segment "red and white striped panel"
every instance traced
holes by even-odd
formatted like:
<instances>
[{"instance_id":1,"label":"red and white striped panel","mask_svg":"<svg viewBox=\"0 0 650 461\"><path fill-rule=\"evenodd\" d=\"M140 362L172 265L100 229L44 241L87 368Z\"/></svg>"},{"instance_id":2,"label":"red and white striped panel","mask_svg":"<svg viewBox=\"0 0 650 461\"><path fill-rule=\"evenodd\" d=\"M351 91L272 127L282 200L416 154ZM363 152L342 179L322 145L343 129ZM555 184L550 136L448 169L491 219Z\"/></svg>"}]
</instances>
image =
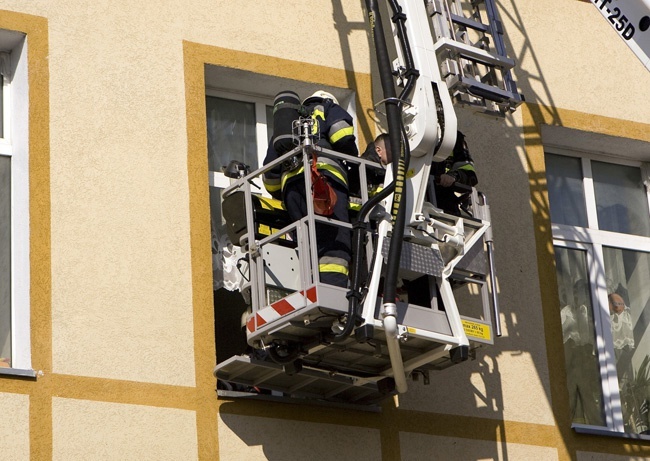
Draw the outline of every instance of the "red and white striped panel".
<instances>
[{"instance_id":1,"label":"red and white striped panel","mask_svg":"<svg viewBox=\"0 0 650 461\"><path fill-rule=\"evenodd\" d=\"M316 303L317 299L317 292L315 286L308 289L305 295L305 291L296 292L258 311L253 315L250 316L246 323L247 329L250 334L258 328L266 324L274 321L298 309L302 308L311 303Z\"/></svg>"}]
</instances>

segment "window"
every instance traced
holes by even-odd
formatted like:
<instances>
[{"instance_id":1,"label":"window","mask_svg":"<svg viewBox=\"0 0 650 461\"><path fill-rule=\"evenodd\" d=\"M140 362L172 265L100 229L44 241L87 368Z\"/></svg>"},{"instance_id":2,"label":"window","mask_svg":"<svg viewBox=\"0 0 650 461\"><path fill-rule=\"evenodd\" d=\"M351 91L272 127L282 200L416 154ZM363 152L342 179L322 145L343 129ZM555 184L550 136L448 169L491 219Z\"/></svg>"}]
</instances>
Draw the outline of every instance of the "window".
<instances>
[{"instance_id":1,"label":"window","mask_svg":"<svg viewBox=\"0 0 650 461\"><path fill-rule=\"evenodd\" d=\"M231 160L243 162L253 171L262 165L272 128L272 101L258 98L244 98L236 95L213 91L209 91L206 95L208 150L208 157L210 180L210 197L213 235L213 266L215 291L225 286L229 289L239 273L226 266L225 271L222 262L223 251L231 251L232 244L228 240L222 221L221 212L221 190L230 184L230 179L224 175L223 170ZM258 184L261 193L265 193L262 183Z\"/></svg>"},{"instance_id":2,"label":"window","mask_svg":"<svg viewBox=\"0 0 650 461\"><path fill-rule=\"evenodd\" d=\"M208 90L206 94L206 109L211 215L213 267L214 301L219 308L216 336L219 361L243 353L246 346L244 337L233 333L241 331L237 326L241 321L241 314L246 310L246 305L240 293L232 290L239 284L242 276L236 264L239 257L239 249L229 241L222 218L221 207L221 190L229 185L230 181L221 170L232 160L243 162L253 171L262 165L272 128L272 99L266 99ZM261 193L264 189L262 185L258 184Z\"/></svg>"},{"instance_id":3,"label":"window","mask_svg":"<svg viewBox=\"0 0 650 461\"><path fill-rule=\"evenodd\" d=\"M598 426L610 431L650 435L649 413L650 399L650 239L650 211L648 193L648 165L638 161L616 160L548 147L545 155L548 190L554 243L568 389L574 426Z\"/></svg>"},{"instance_id":4,"label":"window","mask_svg":"<svg viewBox=\"0 0 650 461\"><path fill-rule=\"evenodd\" d=\"M27 48L24 34L0 29L0 229L0 372L18 374L31 368L29 325L29 195L27 125L28 121L27 86Z\"/></svg>"},{"instance_id":5,"label":"window","mask_svg":"<svg viewBox=\"0 0 650 461\"><path fill-rule=\"evenodd\" d=\"M237 160L249 166L252 172L262 165L268 143L272 130L272 96L268 99L248 97L215 91L208 91L206 95L208 150L208 158L211 177L211 187L225 187L229 186L229 180L222 174L222 168L226 167L231 160Z\"/></svg>"}]
</instances>

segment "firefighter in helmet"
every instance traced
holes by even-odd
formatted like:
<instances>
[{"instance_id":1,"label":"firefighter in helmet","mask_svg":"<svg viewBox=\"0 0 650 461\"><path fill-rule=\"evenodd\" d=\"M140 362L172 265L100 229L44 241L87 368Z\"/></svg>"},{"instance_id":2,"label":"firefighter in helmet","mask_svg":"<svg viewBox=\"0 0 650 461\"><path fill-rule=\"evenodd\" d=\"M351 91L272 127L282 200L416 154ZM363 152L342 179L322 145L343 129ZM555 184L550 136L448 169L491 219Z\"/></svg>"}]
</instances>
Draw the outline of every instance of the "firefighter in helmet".
<instances>
[{"instance_id":1,"label":"firefighter in helmet","mask_svg":"<svg viewBox=\"0 0 650 461\"><path fill-rule=\"evenodd\" d=\"M456 195L454 186L458 184L471 187L477 186L478 180L473 160L471 156L465 136L461 131L457 131L457 137L452 153L445 161L432 163L431 170L435 185L435 196L429 198L434 204L449 214L459 215L460 211L461 199ZM392 162L388 133L381 133L366 149L362 157L379 162L384 166ZM377 178L372 180L378 182Z\"/></svg>"},{"instance_id":2,"label":"firefighter in helmet","mask_svg":"<svg viewBox=\"0 0 650 461\"><path fill-rule=\"evenodd\" d=\"M459 215L461 202L454 192L454 184L460 184L472 187L476 187L478 180L473 161L464 135L461 131L457 131L457 136L455 145L452 153L445 161L432 163L431 173L435 179L435 195L436 205L447 213Z\"/></svg>"},{"instance_id":3,"label":"firefighter in helmet","mask_svg":"<svg viewBox=\"0 0 650 461\"><path fill-rule=\"evenodd\" d=\"M355 140L352 116L338 104L336 97L325 91L319 90L301 102L297 94L290 91L279 92L274 101L274 131L267 150L265 165L297 147L299 141L293 131L293 122L301 117L312 119L311 133L315 144L324 148L358 157L358 152ZM351 235L348 229L317 222L316 234L319 262L320 282L347 288L349 264L351 259ZM297 155L294 161L287 161L264 174L264 185L272 196L282 199L291 219L296 222L307 214L307 193L304 180L304 166L301 162L301 156ZM350 222L348 211L349 194L347 168L344 162L323 156L317 156L316 169L326 182L329 193L336 196L330 209L321 213L343 222Z\"/></svg>"}]
</instances>

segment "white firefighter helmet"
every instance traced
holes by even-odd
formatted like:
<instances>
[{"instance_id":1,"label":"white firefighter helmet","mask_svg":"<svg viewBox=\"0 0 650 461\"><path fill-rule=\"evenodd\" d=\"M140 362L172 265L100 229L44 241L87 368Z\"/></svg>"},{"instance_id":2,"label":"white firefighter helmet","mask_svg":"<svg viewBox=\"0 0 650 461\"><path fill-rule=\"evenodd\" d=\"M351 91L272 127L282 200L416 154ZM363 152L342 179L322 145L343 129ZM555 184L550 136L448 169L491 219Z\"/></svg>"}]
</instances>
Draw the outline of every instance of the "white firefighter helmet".
<instances>
[{"instance_id":1,"label":"white firefighter helmet","mask_svg":"<svg viewBox=\"0 0 650 461\"><path fill-rule=\"evenodd\" d=\"M303 105L307 105L315 99L331 99L334 103L338 104L338 101L336 97L330 93L326 91L322 90L318 90L308 97L303 101Z\"/></svg>"}]
</instances>

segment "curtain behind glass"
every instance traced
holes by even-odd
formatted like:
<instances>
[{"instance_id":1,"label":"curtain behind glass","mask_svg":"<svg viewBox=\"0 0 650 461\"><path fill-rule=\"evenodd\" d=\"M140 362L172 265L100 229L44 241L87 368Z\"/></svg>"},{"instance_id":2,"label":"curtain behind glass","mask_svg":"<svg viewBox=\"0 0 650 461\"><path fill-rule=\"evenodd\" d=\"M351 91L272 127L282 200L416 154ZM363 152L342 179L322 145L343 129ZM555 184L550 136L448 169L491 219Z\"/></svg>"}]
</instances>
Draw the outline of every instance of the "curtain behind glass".
<instances>
[{"instance_id":1,"label":"curtain behind glass","mask_svg":"<svg viewBox=\"0 0 650 461\"><path fill-rule=\"evenodd\" d=\"M256 130L255 104L215 97L206 96L209 171L221 172L223 167L228 165L231 160L237 160L250 166L251 171L258 168Z\"/></svg>"},{"instance_id":2,"label":"curtain behind glass","mask_svg":"<svg viewBox=\"0 0 650 461\"><path fill-rule=\"evenodd\" d=\"M592 161L592 169L598 217L599 229L610 231L646 236L650 236L650 218L646 191L641 176L641 172L639 168L594 161Z\"/></svg>"},{"instance_id":3,"label":"curtain behind glass","mask_svg":"<svg viewBox=\"0 0 650 461\"><path fill-rule=\"evenodd\" d=\"M11 157L0 156L0 362L6 363L11 357Z\"/></svg>"},{"instance_id":4,"label":"curtain behind glass","mask_svg":"<svg viewBox=\"0 0 650 461\"><path fill-rule=\"evenodd\" d=\"M610 321L624 422L626 432L645 433L649 432L648 412L650 401L650 336L647 331L650 320L650 254L641 252L604 247L603 250L610 316Z\"/></svg>"},{"instance_id":5,"label":"curtain behind glass","mask_svg":"<svg viewBox=\"0 0 650 461\"><path fill-rule=\"evenodd\" d=\"M551 221L556 224L562 224L583 227L587 227L587 219L581 162L579 158L556 155L545 153L547 183L551 216Z\"/></svg>"},{"instance_id":6,"label":"curtain behind glass","mask_svg":"<svg viewBox=\"0 0 650 461\"><path fill-rule=\"evenodd\" d=\"M592 302L590 295L586 255L586 251L555 247L558 284L566 370L572 420L575 423L601 426L605 425L602 393L598 357L596 349Z\"/></svg>"}]
</instances>

